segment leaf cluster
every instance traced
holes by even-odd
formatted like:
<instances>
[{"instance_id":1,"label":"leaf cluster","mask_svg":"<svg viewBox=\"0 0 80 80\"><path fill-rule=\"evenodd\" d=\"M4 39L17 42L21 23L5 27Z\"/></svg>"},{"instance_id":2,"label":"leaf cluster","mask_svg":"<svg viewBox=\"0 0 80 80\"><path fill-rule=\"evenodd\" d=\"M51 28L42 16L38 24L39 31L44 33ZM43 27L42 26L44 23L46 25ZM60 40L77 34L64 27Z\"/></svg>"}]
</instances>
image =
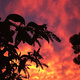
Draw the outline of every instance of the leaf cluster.
<instances>
[{"instance_id":1,"label":"leaf cluster","mask_svg":"<svg viewBox=\"0 0 80 80\"><path fill-rule=\"evenodd\" d=\"M73 60L76 64L80 65L80 53L79 55L80 51L80 32L79 34L75 34L69 38L71 39L69 40L72 45L73 50L74 48L74 53L78 55L78 56L73 59Z\"/></svg>"},{"instance_id":2,"label":"leaf cluster","mask_svg":"<svg viewBox=\"0 0 80 80\"><path fill-rule=\"evenodd\" d=\"M53 42L53 38L54 39L59 42L61 41L55 34L50 31L47 30L46 24L40 25L39 25L34 22L30 22L26 25L25 26L25 21L23 17L17 14L10 14L10 16L9 14L3 22L0 22L0 80L13 80L17 79L18 80L22 80L22 78L29 78L29 74L28 71L29 67L27 66L32 66L25 63L28 61L28 60L32 62L35 62L36 63L36 67L41 67L43 70L43 66L48 67L45 63L41 63L40 60L41 59L43 59L43 57L39 54L40 48L36 51L35 50L32 52L27 52L29 53L25 55L21 55L21 51L20 54L17 52L18 48L18 46L22 40L23 43L29 43L27 44L31 45L35 44L35 42L39 44L39 47L41 47L41 45L38 39L43 39L43 38L47 41L48 41L49 44L50 40ZM13 37L16 32L17 35L15 37L15 44L12 45L13 41ZM25 76L23 76L20 74L21 70L23 70L25 74ZM10 26L14 26L15 28L15 30L10 30ZM19 22L20 22L20 25L14 24L18 22ZM33 36L32 38L28 32L30 32ZM8 54L6 57L5 54L7 51L8 53ZM18 62L18 63L15 62L19 61Z\"/></svg>"}]
</instances>

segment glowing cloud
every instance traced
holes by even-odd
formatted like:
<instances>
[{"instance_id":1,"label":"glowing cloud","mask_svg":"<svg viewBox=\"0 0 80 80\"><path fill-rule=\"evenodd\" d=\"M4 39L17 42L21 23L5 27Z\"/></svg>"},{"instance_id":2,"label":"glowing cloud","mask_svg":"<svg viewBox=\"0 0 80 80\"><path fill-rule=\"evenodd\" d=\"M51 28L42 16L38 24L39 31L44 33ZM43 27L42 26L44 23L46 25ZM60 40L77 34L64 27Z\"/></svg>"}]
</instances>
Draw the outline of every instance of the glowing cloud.
<instances>
[{"instance_id":1,"label":"glowing cloud","mask_svg":"<svg viewBox=\"0 0 80 80\"><path fill-rule=\"evenodd\" d=\"M69 39L73 34L78 33L80 32L80 1L78 0L34 0L22 0L16 1L18 0L11 0L13 1L9 1L4 8L6 10L4 10L6 15L5 16L1 14L4 14L2 10L1 9L0 13L2 16L3 17L7 16L7 14L15 13L19 14L25 18L26 22L27 23L31 21L33 21L37 23L38 24L47 24L48 30L52 31L53 32L58 36L61 38L62 42L60 43L59 43L54 40L54 43L50 42L49 45L45 40L41 40L42 46L40 53L43 56L44 60L41 60L44 62L48 64L49 68L44 68L44 70L40 70L35 68L33 64L33 66L29 71L31 76L29 80L79 80L80 78L80 70L79 66L77 66L74 62L73 64L73 59L75 55L73 54L73 50L72 50L70 42L69 44ZM33 49L33 47L27 44L20 44L19 48L20 48L23 54L24 54L29 51L32 51L34 49L38 49L39 46L37 44Z\"/></svg>"}]
</instances>

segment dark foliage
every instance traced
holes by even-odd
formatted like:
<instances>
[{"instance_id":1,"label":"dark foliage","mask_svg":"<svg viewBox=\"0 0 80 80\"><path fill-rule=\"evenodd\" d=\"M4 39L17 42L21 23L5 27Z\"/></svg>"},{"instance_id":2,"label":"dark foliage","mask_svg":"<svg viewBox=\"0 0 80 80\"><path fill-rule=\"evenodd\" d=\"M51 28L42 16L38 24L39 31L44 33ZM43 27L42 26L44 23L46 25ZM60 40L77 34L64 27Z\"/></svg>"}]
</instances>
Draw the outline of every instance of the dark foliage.
<instances>
[{"instance_id":1,"label":"dark foliage","mask_svg":"<svg viewBox=\"0 0 80 80\"><path fill-rule=\"evenodd\" d=\"M41 45L39 41L38 40L38 39L42 39L43 38L47 41L48 41L49 44L50 40L53 42L53 38L54 39L59 42L61 41L56 35L51 32L47 30L46 24L40 25L38 25L34 22L29 22L26 27L25 22L25 21L23 17L17 14L11 14L9 15L8 15L6 19L2 22L0 20L0 80L13 80L17 79L18 80L22 80L22 78L29 78L29 74L28 71L29 67L27 66L32 66L25 63L28 61L34 62L36 63L36 67L41 67L43 70L43 66L48 67L46 64L40 62L40 59L44 59L43 58L40 54L39 55L40 47L37 51L34 50L33 52L27 52L29 53L25 55L21 55L21 51L20 54L17 52L18 48L18 46L22 40L24 44L25 42L29 44L29 45L33 45L35 42L39 44L39 45L41 48ZM17 34L15 40L15 44L12 45L11 43L13 43L13 36L17 31ZM25 76L23 76L20 74L21 70L23 70L25 74ZM17 29L13 30L10 30L10 26L13 26ZM19 22L20 22L20 25L17 25L14 23ZM30 36L28 32L29 32L34 36L32 37ZM5 56L5 53L8 52L8 56ZM15 62L19 61L18 62L18 63Z\"/></svg>"},{"instance_id":2,"label":"dark foliage","mask_svg":"<svg viewBox=\"0 0 80 80\"><path fill-rule=\"evenodd\" d=\"M74 53L79 55L77 56L79 57L74 58L73 60L76 64L80 65L80 54L79 56L80 50L80 32L79 34L75 34L71 37L70 38L70 42L73 46L71 47L74 49Z\"/></svg>"}]
</instances>

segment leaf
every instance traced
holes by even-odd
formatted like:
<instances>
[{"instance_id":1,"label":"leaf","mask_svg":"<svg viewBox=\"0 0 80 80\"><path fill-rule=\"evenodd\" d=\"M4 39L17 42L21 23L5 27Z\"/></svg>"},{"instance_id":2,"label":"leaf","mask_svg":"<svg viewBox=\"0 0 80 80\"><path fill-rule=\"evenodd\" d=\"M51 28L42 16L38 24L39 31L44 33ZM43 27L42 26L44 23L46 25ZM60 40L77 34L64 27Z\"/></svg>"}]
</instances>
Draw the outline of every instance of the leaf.
<instances>
[{"instance_id":1,"label":"leaf","mask_svg":"<svg viewBox=\"0 0 80 80\"><path fill-rule=\"evenodd\" d=\"M23 68L24 71L26 60L24 59L25 60L20 60L20 63L18 67L18 72L20 73Z\"/></svg>"},{"instance_id":2,"label":"leaf","mask_svg":"<svg viewBox=\"0 0 80 80\"><path fill-rule=\"evenodd\" d=\"M21 58L24 58L22 57L27 58L28 58L28 55L22 55Z\"/></svg>"},{"instance_id":3,"label":"leaf","mask_svg":"<svg viewBox=\"0 0 80 80\"><path fill-rule=\"evenodd\" d=\"M29 27L30 26L36 29L38 28L38 25L34 22L29 22L26 27Z\"/></svg>"},{"instance_id":4,"label":"leaf","mask_svg":"<svg viewBox=\"0 0 80 80\"><path fill-rule=\"evenodd\" d=\"M37 59L36 58L34 62L36 63L36 67L40 67L39 66L43 69L43 67L39 60Z\"/></svg>"},{"instance_id":5,"label":"leaf","mask_svg":"<svg viewBox=\"0 0 80 80\"><path fill-rule=\"evenodd\" d=\"M48 38L53 42L52 36L49 34L48 33Z\"/></svg>"},{"instance_id":6,"label":"leaf","mask_svg":"<svg viewBox=\"0 0 80 80\"><path fill-rule=\"evenodd\" d=\"M42 36L39 35L38 38L43 39Z\"/></svg>"},{"instance_id":7,"label":"leaf","mask_svg":"<svg viewBox=\"0 0 80 80\"><path fill-rule=\"evenodd\" d=\"M74 51L75 54L79 54L79 51Z\"/></svg>"},{"instance_id":8,"label":"leaf","mask_svg":"<svg viewBox=\"0 0 80 80\"><path fill-rule=\"evenodd\" d=\"M54 34L52 34L53 37L56 41L61 42L61 40Z\"/></svg>"},{"instance_id":9,"label":"leaf","mask_svg":"<svg viewBox=\"0 0 80 80\"><path fill-rule=\"evenodd\" d=\"M6 21L12 20L16 22L22 22L20 23L25 25L25 21L23 17L17 14L10 14L10 16L9 14L5 20Z\"/></svg>"},{"instance_id":10,"label":"leaf","mask_svg":"<svg viewBox=\"0 0 80 80\"><path fill-rule=\"evenodd\" d=\"M49 44L49 40L47 35L43 32L39 32L39 33L44 39L48 41Z\"/></svg>"},{"instance_id":11,"label":"leaf","mask_svg":"<svg viewBox=\"0 0 80 80\"><path fill-rule=\"evenodd\" d=\"M79 54L77 58L78 60L79 62L80 60L80 56Z\"/></svg>"},{"instance_id":12,"label":"leaf","mask_svg":"<svg viewBox=\"0 0 80 80\"><path fill-rule=\"evenodd\" d=\"M22 37L20 32L18 32L16 37L15 40L15 46L18 46L21 41L21 37Z\"/></svg>"},{"instance_id":13,"label":"leaf","mask_svg":"<svg viewBox=\"0 0 80 80\"><path fill-rule=\"evenodd\" d=\"M39 54L40 48L39 48L37 52L38 59L42 59L43 57Z\"/></svg>"},{"instance_id":14,"label":"leaf","mask_svg":"<svg viewBox=\"0 0 80 80\"><path fill-rule=\"evenodd\" d=\"M41 48L41 45L39 41L37 39L36 41L39 45Z\"/></svg>"},{"instance_id":15,"label":"leaf","mask_svg":"<svg viewBox=\"0 0 80 80\"><path fill-rule=\"evenodd\" d=\"M42 69L43 69L43 67L41 63L40 62L39 60L38 62Z\"/></svg>"},{"instance_id":16,"label":"leaf","mask_svg":"<svg viewBox=\"0 0 80 80\"><path fill-rule=\"evenodd\" d=\"M22 29L19 29L16 37L16 41L15 39L17 45L21 42L19 41L23 41L24 44L26 42L31 45L30 42L31 42L31 38L27 32L25 32L27 31L23 29L25 28L20 28Z\"/></svg>"},{"instance_id":17,"label":"leaf","mask_svg":"<svg viewBox=\"0 0 80 80\"><path fill-rule=\"evenodd\" d=\"M36 59L42 59L43 57L39 54L40 48L39 48L37 52L34 50L33 57L34 55Z\"/></svg>"},{"instance_id":18,"label":"leaf","mask_svg":"<svg viewBox=\"0 0 80 80\"><path fill-rule=\"evenodd\" d=\"M47 67L48 69L48 66L47 65L43 63L43 65Z\"/></svg>"},{"instance_id":19,"label":"leaf","mask_svg":"<svg viewBox=\"0 0 80 80\"><path fill-rule=\"evenodd\" d=\"M78 44L78 36L79 35L75 34L71 37L70 38L69 40L71 44L75 46L76 45Z\"/></svg>"},{"instance_id":20,"label":"leaf","mask_svg":"<svg viewBox=\"0 0 80 80\"><path fill-rule=\"evenodd\" d=\"M37 51L38 54L40 50L40 47Z\"/></svg>"},{"instance_id":21,"label":"leaf","mask_svg":"<svg viewBox=\"0 0 80 80\"><path fill-rule=\"evenodd\" d=\"M29 43L27 44L32 45L32 41L31 43L32 40L30 36L27 32L24 31L23 34L23 41Z\"/></svg>"},{"instance_id":22,"label":"leaf","mask_svg":"<svg viewBox=\"0 0 80 80\"><path fill-rule=\"evenodd\" d=\"M46 31L47 29L46 25L48 24L42 24L44 25L39 25L39 29L44 30L44 27Z\"/></svg>"},{"instance_id":23,"label":"leaf","mask_svg":"<svg viewBox=\"0 0 80 80\"><path fill-rule=\"evenodd\" d=\"M80 65L80 61L77 60L77 58L74 58L73 60L76 64Z\"/></svg>"}]
</instances>

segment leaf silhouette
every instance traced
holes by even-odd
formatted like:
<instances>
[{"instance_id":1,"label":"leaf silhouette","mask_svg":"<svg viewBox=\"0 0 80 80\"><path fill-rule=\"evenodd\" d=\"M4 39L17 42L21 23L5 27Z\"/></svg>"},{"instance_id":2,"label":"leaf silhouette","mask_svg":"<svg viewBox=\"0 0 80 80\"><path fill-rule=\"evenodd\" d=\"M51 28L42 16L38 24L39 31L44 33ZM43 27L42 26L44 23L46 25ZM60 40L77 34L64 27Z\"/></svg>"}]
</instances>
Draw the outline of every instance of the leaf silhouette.
<instances>
[{"instance_id":1,"label":"leaf silhouette","mask_svg":"<svg viewBox=\"0 0 80 80\"><path fill-rule=\"evenodd\" d=\"M16 22L22 22L20 23L25 25L25 21L23 17L17 14L10 14L10 16L9 14L5 20L6 21L12 20Z\"/></svg>"},{"instance_id":2,"label":"leaf silhouette","mask_svg":"<svg viewBox=\"0 0 80 80\"><path fill-rule=\"evenodd\" d=\"M39 41L37 39L36 41L39 45L41 48L41 45Z\"/></svg>"},{"instance_id":3,"label":"leaf silhouette","mask_svg":"<svg viewBox=\"0 0 80 80\"><path fill-rule=\"evenodd\" d=\"M34 22L29 22L26 27L28 30L28 28L32 28L33 30L37 30L44 31L44 29L47 29L46 25L47 24L39 25Z\"/></svg>"},{"instance_id":4,"label":"leaf silhouette","mask_svg":"<svg viewBox=\"0 0 80 80\"><path fill-rule=\"evenodd\" d=\"M23 68L24 71L26 60L25 58L24 60L20 60L20 63L18 69L19 74Z\"/></svg>"},{"instance_id":5,"label":"leaf silhouette","mask_svg":"<svg viewBox=\"0 0 80 80\"><path fill-rule=\"evenodd\" d=\"M72 48L74 49L74 53L77 54L80 52L80 45L79 47L80 43L80 32L79 34L75 34L72 36L71 36L69 40L72 45L73 45Z\"/></svg>"},{"instance_id":6,"label":"leaf silhouette","mask_svg":"<svg viewBox=\"0 0 80 80\"><path fill-rule=\"evenodd\" d=\"M25 78L29 79L30 76L26 68L24 70L25 74L26 75L21 77ZM26 73L27 71L27 75Z\"/></svg>"},{"instance_id":7,"label":"leaf silhouette","mask_svg":"<svg viewBox=\"0 0 80 80\"><path fill-rule=\"evenodd\" d=\"M77 43L78 45L78 35L76 34L72 36L69 40L71 44L75 46Z\"/></svg>"},{"instance_id":8,"label":"leaf silhouette","mask_svg":"<svg viewBox=\"0 0 80 80\"><path fill-rule=\"evenodd\" d=\"M61 42L61 40L54 34L52 34L53 37L56 41Z\"/></svg>"},{"instance_id":9,"label":"leaf silhouette","mask_svg":"<svg viewBox=\"0 0 80 80\"><path fill-rule=\"evenodd\" d=\"M39 53L41 48L38 49L37 51L35 50L32 52L28 52L28 54L23 55L22 56L21 51L19 55L17 50L19 50L20 51L18 47L18 46L22 40L24 45L25 41L27 43L30 45L33 45L35 42L38 43L39 47L42 47L41 46L41 45L38 39L42 39L44 38L49 44L49 38L53 43L53 39L58 40L56 41L60 42L60 40L56 35L51 32L47 30L46 24L38 25L38 24L34 22L29 22L26 27L25 25L25 21L23 17L17 14L11 14L6 17L6 18L2 23L0 20L0 27L1 25L0 30L0 80L22 80L22 78L26 78L29 79L29 74L28 69L31 69L27 66L32 66L25 63L28 61L30 61L36 63L36 67L41 67L43 69L44 66L48 68L47 64L41 63L40 59L44 59L43 58ZM77 46L73 46L74 50L78 52L79 52L79 45L75 45ZM80 56L78 56L75 61L75 63L79 64L80 62ZM20 74L21 70L23 70L25 74L25 76L24 76ZM10 30L11 26L15 27L15 30ZM78 36L78 43L80 38L80 33ZM15 24L18 22L20 22L20 25ZM15 32L16 34L14 38L14 36ZM5 55L6 53L7 51L7 56ZM31 33L32 35L29 34ZM14 42L15 40L15 44ZM18 64L17 62L18 60ZM2 71L3 70L5 71Z\"/></svg>"},{"instance_id":10,"label":"leaf silhouette","mask_svg":"<svg viewBox=\"0 0 80 80\"><path fill-rule=\"evenodd\" d=\"M37 51L38 54L40 50L40 47Z\"/></svg>"},{"instance_id":11,"label":"leaf silhouette","mask_svg":"<svg viewBox=\"0 0 80 80\"><path fill-rule=\"evenodd\" d=\"M49 40L48 37L45 33L41 32L38 33L42 36L42 37L48 41L49 44Z\"/></svg>"},{"instance_id":12,"label":"leaf silhouette","mask_svg":"<svg viewBox=\"0 0 80 80\"><path fill-rule=\"evenodd\" d=\"M80 64L80 54L79 56L80 49L80 33L78 34L74 34L74 35L70 37L69 41L72 45L73 50L74 48L74 53L77 54L79 55L73 59L74 63L78 64L79 66Z\"/></svg>"},{"instance_id":13,"label":"leaf silhouette","mask_svg":"<svg viewBox=\"0 0 80 80\"><path fill-rule=\"evenodd\" d=\"M34 28L38 28L38 25L34 22L29 22L26 27L28 28L29 26Z\"/></svg>"},{"instance_id":14,"label":"leaf silhouette","mask_svg":"<svg viewBox=\"0 0 80 80\"><path fill-rule=\"evenodd\" d=\"M28 58L28 55L22 55L21 58Z\"/></svg>"},{"instance_id":15,"label":"leaf silhouette","mask_svg":"<svg viewBox=\"0 0 80 80\"><path fill-rule=\"evenodd\" d=\"M35 56L35 58L40 59L44 58L39 54L40 48L37 50L37 52L34 50L33 56Z\"/></svg>"},{"instance_id":16,"label":"leaf silhouette","mask_svg":"<svg viewBox=\"0 0 80 80\"><path fill-rule=\"evenodd\" d=\"M43 65L47 67L48 69L48 66L47 65L43 63Z\"/></svg>"},{"instance_id":17,"label":"leaf silhouette","mask_svg":"<svg viewBox=\"0 0 80 80\"><path fill-rule=\"evenodd\" d=\"M77 60L77 58L74 58L73 60L76 64L80 65L80 61Z\"/></svg>"},{"instance_id":18,"label":"leaf silhouette","mask_svg":"<svg viewBox=\"0 0 80 80\"><path fill-rule=\"evenodd\" d=\"M22 35L19 31L15 39L15 46L18 46L21 41L21 36L22 38L21 34Z\"/></svg>"}]
</instances>

